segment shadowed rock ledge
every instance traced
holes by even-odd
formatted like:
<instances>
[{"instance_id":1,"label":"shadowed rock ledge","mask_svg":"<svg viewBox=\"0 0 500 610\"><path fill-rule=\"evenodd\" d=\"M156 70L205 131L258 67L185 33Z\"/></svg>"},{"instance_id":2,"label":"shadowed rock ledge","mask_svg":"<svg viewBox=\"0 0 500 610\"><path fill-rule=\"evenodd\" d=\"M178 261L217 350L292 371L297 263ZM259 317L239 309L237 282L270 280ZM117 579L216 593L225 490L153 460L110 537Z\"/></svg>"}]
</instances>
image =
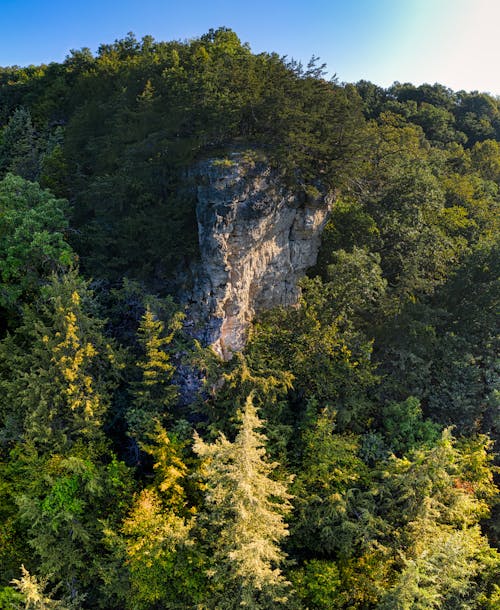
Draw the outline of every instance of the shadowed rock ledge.
<instances>
[{"instance_id":1,"label":"shadowed rock ledge","mask_svg":"<svg viewBox=\"0 0 500 610\"><path fill-rule=\"evenodd\" d=\"M198 164L192 174L197 184L197 216L201 261L193 270L194 281L192 290L185 296L191 333L205 345L210 345L224 359L229 359L233 353L243 349L248 327L255 314L278 305L289 306L296 304L299 297L297 282L304 274L306 269L315 264L320 243L320 237L333 201L333 196L312 188L313 194L296 193L284 186L278 173L263 162L255 162L242 153L233 153L230 159L210 160Z\"/></svg>"}]
</instances>

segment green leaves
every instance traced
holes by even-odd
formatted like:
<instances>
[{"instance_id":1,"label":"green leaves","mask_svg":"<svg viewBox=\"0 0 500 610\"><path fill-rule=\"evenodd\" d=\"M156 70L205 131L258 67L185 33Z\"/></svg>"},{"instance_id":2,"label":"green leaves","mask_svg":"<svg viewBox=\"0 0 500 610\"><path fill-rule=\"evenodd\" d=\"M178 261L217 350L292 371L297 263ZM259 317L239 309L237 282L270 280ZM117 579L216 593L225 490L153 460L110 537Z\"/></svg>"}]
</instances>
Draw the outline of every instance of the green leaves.
<instances>
[{"instance_id":1,"label":"green leaves","mask_svg":"<svg viewBox=\"0 0 500 610\"><path fill-rule=\"evenodd\" d=\"M300 599L305 603L307 608L314 609L332 609L342 608L344 599L340 596L341 582L338 566L334 562L327 560L312 559L305 562L303 566L292 571L291 576L293 584Z\"/></svg>"},{"instance_id":2,"label":"green leaves","mask_svg":"<svg viewBox=\"0 0 500 610\"><path fill-rule=\"evenodd\" d=\"M39 169L37 143L35 137L35 131L31 119L30 112L24 108L18 108L13 113L8 123L0 133L1 137L0 142L0 176L7 172L11 172L20 176L28 180L34 180L37 178Z\"/></svg>"},{"instance_id":3,"label":"green leaves","mask_svg":"<svg viewBox=\"0 0 500 610\"><path fill-rule=\"evenodd\" d=\"M66 270L76 261L76 256L65 239L65 233L68 226L67 214L69 210L67 201L55 199L48 191L44 191L35 183L28 182L20 177L8 174L0 183L0 306L9 309L13 308L18 299L33 298L51 273Z\"/></svg>"},{"instance_id":4,"label":"green leaves","mask_svg":"<svg viewBox=\"0 0 500 610\"><path fill-rule=\"evenodd\" d=\"M361 539L370 537L365 520L354 515L367 509L358 492L364 485L367 474L366 468L359 456L359 440L355 435L334 433L334 417L325 410L318 417L311 427L305 430L302 439L302 462L292 488L295 497L294 504L295 508L291 525L293 537L292 542L301 552L305 551L323 557L337 556L346 559L358 551Z\"/></svg>"},{"instance_id":5,"label":"green leaves","mask_svg":"<svg viewBox=\"0 0 500 610\"><path fill-rule=\"evenodd\" d=\"M430 420L424 420L422 417L422 412L419 400L414 397L410 397L402 403L391 403L383 407L380 419L380 426L384 433L387 445L393 453L400 455L419 446L425 446L435 441L439 434L439 426Z\"/></svg>"}]
</instances>

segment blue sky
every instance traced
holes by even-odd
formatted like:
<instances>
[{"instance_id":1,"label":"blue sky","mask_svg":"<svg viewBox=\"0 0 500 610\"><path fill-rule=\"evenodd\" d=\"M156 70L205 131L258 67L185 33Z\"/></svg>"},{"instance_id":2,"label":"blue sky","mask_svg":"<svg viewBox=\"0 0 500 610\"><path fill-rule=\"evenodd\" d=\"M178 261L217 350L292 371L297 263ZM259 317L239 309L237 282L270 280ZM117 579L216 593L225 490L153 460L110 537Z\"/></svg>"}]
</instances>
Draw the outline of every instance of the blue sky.
<instances>
[{"instance_id":1,"label":"blue sky","mask_svg":"<svg viewBox=\"0 0 500 610\"><path fill-rule=\"evenodd\" d=\"M354 82L363 78L386 87L396 80L403 82L439 82L454 89L478 90L500 95L500 46L498 30L500 22L500 0L301 0L175 0L0 0L0 65L23 65L62 61L70 50L87 46L95 51L100 43L109 43L133 30L138 38L151 33L157 40L190 39L222 25L234 29L244 42L248 42L254 52L271 51L306 62L313 54L318 55L341 81Z\"/></svg>"}]
</instances>

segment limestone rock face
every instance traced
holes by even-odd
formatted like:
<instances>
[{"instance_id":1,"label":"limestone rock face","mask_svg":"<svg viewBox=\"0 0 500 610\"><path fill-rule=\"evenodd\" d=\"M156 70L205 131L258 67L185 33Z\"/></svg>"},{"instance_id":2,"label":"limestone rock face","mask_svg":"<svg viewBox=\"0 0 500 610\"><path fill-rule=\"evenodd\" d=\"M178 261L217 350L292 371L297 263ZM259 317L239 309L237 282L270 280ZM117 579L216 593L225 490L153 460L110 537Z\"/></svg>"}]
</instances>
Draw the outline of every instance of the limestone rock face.
<instances>
[{"instance_id":1,"label":"limestone rock face","mask_svg":"<svg viewBox=\"0 0 500 610\"><path fill-rule=\"evenodd\" d=\"M230 160L210 160L197 165L194 176L197 183L197 215L201 261L194 271L194 286L188 297L188 319L197 321L191 333L207 345L211 345L222 358L229 359L234 352L243 349L249 324L256 313L279 305L288 306L296 304L299 296L298 281L307 268L315 264L320 243L320 237L334 198L327 193L311 197L295 194L281 184L279 175L266 164L245 161L242 155L235 152Z\"/></svg>"}]
</instances>

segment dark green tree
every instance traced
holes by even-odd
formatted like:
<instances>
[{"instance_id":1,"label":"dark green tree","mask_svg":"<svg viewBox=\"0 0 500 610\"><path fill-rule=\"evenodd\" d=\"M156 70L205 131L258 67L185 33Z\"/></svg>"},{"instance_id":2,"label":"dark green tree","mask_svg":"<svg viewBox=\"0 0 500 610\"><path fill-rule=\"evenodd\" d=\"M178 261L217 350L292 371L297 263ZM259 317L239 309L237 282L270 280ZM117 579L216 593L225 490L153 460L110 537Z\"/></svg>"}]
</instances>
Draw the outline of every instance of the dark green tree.
<instances>
[{"instance_id":1,"label":"dark green tree","mask_svg":"<svg viewBox=\"0 0 500 610\"><path fill-rule=\"evenodd\" d=\"M6 126L1 133L0 144L0 176L2 176L7 172L11 172L18 175L27 180L36 180L39 173L39 153L34 129L29 110L21 107L15 110Z\"/></svg>"},{"instance_id":2,"label":"dark green tree","mask_svg":"<svg viewBox=\"0 0 500 610\"><path fill-rule=\"evenodd\" d=\"M55 198L47 191L42 190L38 184L29 182L20 177L9 174L0 183L0 306L8 310L15 311L20 302L36 298L42 285L46 282L51 273L67 270L76 261L76 256L66 240L66 232L68 225L67 215L69 208L67 201Z\"/></svg>"}]
</instances>

